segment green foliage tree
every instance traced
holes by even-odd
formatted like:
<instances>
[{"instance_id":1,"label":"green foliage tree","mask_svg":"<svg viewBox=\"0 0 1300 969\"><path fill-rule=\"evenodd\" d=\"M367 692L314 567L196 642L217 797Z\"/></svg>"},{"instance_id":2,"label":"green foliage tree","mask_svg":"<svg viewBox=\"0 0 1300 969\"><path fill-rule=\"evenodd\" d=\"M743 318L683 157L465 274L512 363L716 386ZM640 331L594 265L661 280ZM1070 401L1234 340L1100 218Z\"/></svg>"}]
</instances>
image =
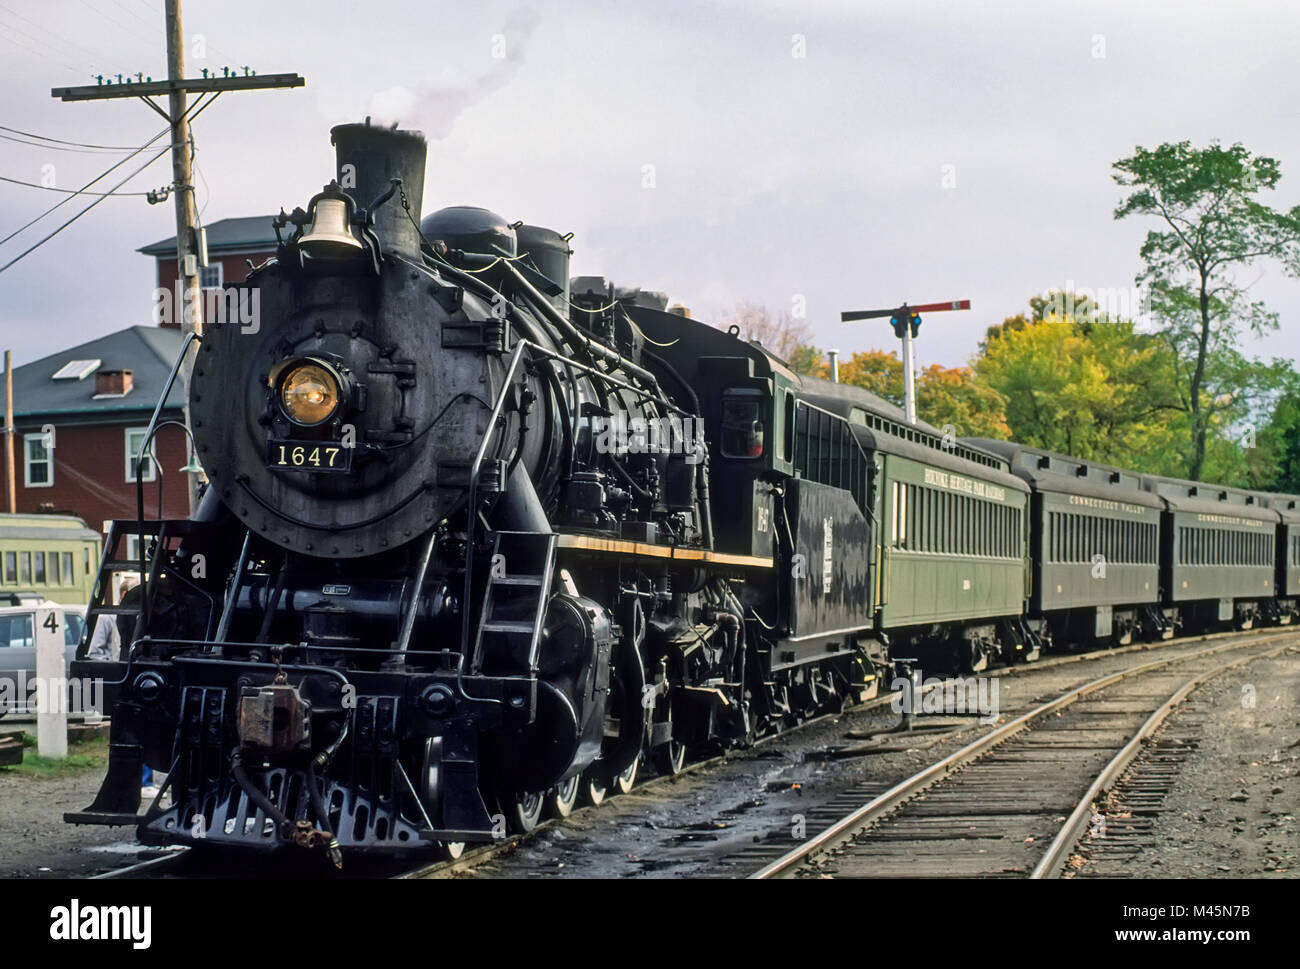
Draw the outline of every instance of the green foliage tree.
<instances>
[{"instance_id":1,"label":"green foliage tree","mask_svg":"<svg viewBox=\"0 0 1300 969\"><path fill-rule=\"evenodd\" d=\"M1177 436L1176 422L1170 423L1169 415L1180 416L1163 345L1155 336L1139 333L1131 322L1080 314L1068 319L1052 315L1036 320L1021 314L990 330L981 354L972 362L977 382L1003 397L1009 437L1023 443L1116 464L1136 464L1164 473L1180 472L1178 464L1165 458Z\"/></svg>"},{"instance_id":2,"label":"green foliage tree","mask_svg":"<svg viewBox=\"0 0 1300 969\"><path fill-rule=\"evenodd\" d=\"M980 381L972 367L945 368L934 363L922 371L917 380L917 413L920 418L940 428L951 426L958 436L1008 439L1011 433L1005 410L1006 401L999 392Z\"/></svg>"},{"instance_id":3,"label":"green foliage tree","mask_svg":"<svg viewBox=\"0 0 1300 969\"><path fill-rule=\"evenodd\" d=\"M1148 150L1139 146L1133 155L1114 163L1114 180L1130 192L1113 213L1117 220L1137 215L1160 218L1165 228L1149 230L1140 253L1146 265L1137 281L1150 287L1152 307L1174 359L1174 375L1191 434L1184 473L1197 480L1206 472L1210 439L1239 416L1267 393L1269 365L1257 365L1241 356L1237 343L1243 328L1259 335L1277 327L1277 319L1261 303L1249 301L1233 279L1233 272L1266 258L1278 260L1293 274L1300 266L1300 205L1282 213L1255 200L1259 192L1274 189L1281 175L1276 159L1252 155L1238 143L1227 149L1215 142L1200 150L1185 141Z\"/></svg>"}]
</instances>

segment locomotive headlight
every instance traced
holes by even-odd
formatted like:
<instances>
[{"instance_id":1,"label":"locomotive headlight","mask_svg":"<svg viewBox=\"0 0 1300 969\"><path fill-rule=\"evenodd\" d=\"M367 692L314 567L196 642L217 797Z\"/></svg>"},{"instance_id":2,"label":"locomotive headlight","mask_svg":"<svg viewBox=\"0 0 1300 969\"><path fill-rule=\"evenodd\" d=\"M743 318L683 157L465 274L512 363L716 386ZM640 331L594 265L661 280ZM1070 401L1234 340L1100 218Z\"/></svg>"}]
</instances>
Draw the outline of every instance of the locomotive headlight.
<instances>
[{"instance_id":1,"label":"locomotive headlight","mask_svg":"<svg viewBox=\"0 0 1300 969\"><path fill-rule=\"evenodd\" d=\"M318 425L332 417L339 407L341 396L340 380L330 369L316 361L304 361L286 368L279 381L279 401L286 415L296 423L306 426Z\"/></svg>"}]
</instances>

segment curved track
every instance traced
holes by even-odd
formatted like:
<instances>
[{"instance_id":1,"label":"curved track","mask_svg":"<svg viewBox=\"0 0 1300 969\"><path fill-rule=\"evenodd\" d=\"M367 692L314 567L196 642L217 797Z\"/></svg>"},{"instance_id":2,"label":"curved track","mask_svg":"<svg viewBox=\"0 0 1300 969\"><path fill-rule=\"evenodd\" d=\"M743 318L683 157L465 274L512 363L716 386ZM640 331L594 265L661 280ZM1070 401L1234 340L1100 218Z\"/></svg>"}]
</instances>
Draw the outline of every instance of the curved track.
<instances>
[{"instance_id":1,"label":"curved track","mask_svg":"<svg viewBox=\"0 0 1300 969\"><path fill-rule=\"evenodd\" d=\"M1252 660L1287 650L1300 638L1300 633L1287 630L1226 642L1190 654L1158 660L1092 680L1030 710L885 791L754 873L751 878L800 877L888 877L987 876L1052 877L1060 874L1079 837L1087 830L1097 797L1118 779L1158 726L1195 689L1210 678ZM1249 650L1247 655L1224 662L1220 653Z\"/></svg>"},{"instance_id":2,"label":"curved track","mask_svg":"<svg viewBox=\"0 0 1300 969\"><path fill-rule=\"evenodd\" d=\"M1037 757L1043 764L1089 748L1094 780L1107 753L1122 747L1132 755L1142 750L1141 742L1125 744L1133 731L1116 719L1109 726L1110 734L1125 733L1120 742L1098 747L1058 741L1055 746L1045 743L1050 739L1042 729L1030 730L1013 747L1003 746L1043 718L1058 714L1079 701L1093 700L1094 709L1083 718L1092 720L1105 709L1096 703L1125 702L1092 695L1137 677L1196 660L1205 663L1224 651L1260 646L1242 662L1285 648L1300 637L1300 630L1271 630L1264 633L1230 633L1134 645L1099 653L1073 653L1051 657L1036 663L997 670L999 675L1030 673L1100 658L1183 649L1198 643L1220 641L1209 648L1156 660L1086 683L992 731L953 754L881 794L880 787L848 789L820 810L809 813L809 822L826 826L822 833L789 851L789 841L757 843L729 861L732 874L766 878L808 873L830 851L853 839L858 832L995 748L1022 761ZM458 860L440 860L409 869L410 862L348 861L342 877L375 877L411 879L454 876L510 855L535 836L567 822L555 820L545 822L528 835L512 835L498 842L469 848ZM174 848L163 855L96 876L102 878L202 878L229 875L230 859ZM1078 788L1085 794L1068 804L1055 804L1054 820L1087 829L1091 787L1085 780ZM636 792L650 791L665 783L721 763L735 754L725 754L688 764L678 775L653 776L637 781ZM267 874L338 877L338 873L305 855L299 864L283 863L270 869ZM761 739L755 747L786 738L826 718L820 717ZM886 706L894 700L892 693L852 707L855 712ZM1128 718L1147 719L1141 734L1146 737L1155 726L1145 706L1140 712L1129 711ZM1147 706L1162 702L1166 713L1178 704L1165 690ZM979 834L968 823L957 840L970 841ZM1198 683L1228 667L1220 663L1196 678ZM1023 858L1007 866L1015 870L998 874L1023 874ZM1018 748L1037 733L1032 754ZM1104 772L1106 783L1124 769L1120 765ZM922 840L933 840L940 830L930 821L932 835ZM956 874L946 863L937 874ZM1268 643L1287 641L1272 650L1262 648ZM588 806L576 812L582 815L600 809ZM996 836L1001 843L1009 840L1004 831ZM1042 836L1028 835L1037 844L1043 842ZM1165 674L1164 686L1171 674L1186 678L1186 673ZM1071 729L1057 723L1057 733ZM1193 686L1179 692L1183 697Z\"/></svg>"}]
</instances>

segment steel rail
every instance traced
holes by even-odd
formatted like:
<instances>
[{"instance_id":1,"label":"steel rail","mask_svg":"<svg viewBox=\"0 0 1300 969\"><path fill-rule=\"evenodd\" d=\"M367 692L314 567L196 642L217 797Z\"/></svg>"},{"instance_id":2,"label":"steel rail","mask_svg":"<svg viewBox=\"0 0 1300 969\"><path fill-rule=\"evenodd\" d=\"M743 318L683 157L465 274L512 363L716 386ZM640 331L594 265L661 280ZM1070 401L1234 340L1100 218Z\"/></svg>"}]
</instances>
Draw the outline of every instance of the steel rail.
<instances>
[{"instance_id":1,"label":"steel rail","mask_svg":"<svg viewBox=\"0 0 1300 969\"><path fill-rule=\"evenodd\" d=\"M811 857L848 841L862 829L930 786L1029 727L1032 722L1066 707L1091 694L1118 682L1178 663L1227 651L1261 645L1277 639L1295 640L1300 634L1300 630L1288 630L1282 633L1270 633L1240 641L1232 641L1187 654L1153 661L1099 678L1072 689L993 730L945 758L902 781L834 824L748 877L761 880L789 875Z\"/></svg>"},{"instance_id":2,"label":"steel rail","mask_svg":"<svg viewBox=\"0 0 1300 969\"><path fill-rule=\"evenodd\" d=\"M1094 803L1103 791L1109 790L1127 768L1143 751L1145 742L1186 699L1188 695L1208 681L1241 665L1262 658L1274 656L1291 648L1291 643L1263 653L1255 653L1198 675L1189 680L1155 710L1128 742L1096 777L1072 813L1067 819L1030 875L1031 879L1059 878L1070 853L1092 820Z\"/></svg>"}]
</instances>

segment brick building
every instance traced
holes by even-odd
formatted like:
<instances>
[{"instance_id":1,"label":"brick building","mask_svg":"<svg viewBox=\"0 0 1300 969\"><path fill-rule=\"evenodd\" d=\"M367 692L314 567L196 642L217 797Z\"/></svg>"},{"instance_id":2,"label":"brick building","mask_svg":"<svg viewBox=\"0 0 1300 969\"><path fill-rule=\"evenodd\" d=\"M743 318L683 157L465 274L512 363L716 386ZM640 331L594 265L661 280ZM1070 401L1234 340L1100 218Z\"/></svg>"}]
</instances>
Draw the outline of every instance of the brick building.
<instances>
[{"instance_id":1,"label":"brick building","mask_svg":"<svg viewBox=\"0 0 1300 969\"><path fill-rule=\"evenodd\" d=\"M209 265L200 269L200 284L203 289L218 289L245 280L251 269L275 255L276 241L271 215L225 219L205 227ZM156 286L173 293L178 279L175 236L144 247L137 251L156 259ZM178 327L177 319L165 318L159 321L164 327Z\"/></svg>"},{"instance_id":2,"label":"brick building","mask_svg":"<svg viewBox=\"0 0 1300 969\"><path fill-rule=\"evenodd\" d=\"M162 314L161 325L129 327L14 369L15 477L16 512L54 512L79 516L93 529L99 530L107 520L136 518L136 470L134 458L183 340L175 314ZM199 271L203 289L219 289L244 280L252 268L275 255L276 241L271 215L220 220L205 228L209 265ZM187 476L178 470L189 461L189 443L182 426L168 425L157 433L153 450L158 463L144 462L145 517L183 518L188 516ZM178 274L174 236L137 250L155 260L156 287L174 292ZM161 419L183 422L184 390L178 379ZM0 474L0 511L8 510L9 482ZM0 416L5 402L0 395Z\"/></svg>"},{"instance_id":3,"label":"brick building","mask_svg":"<svg viewBox=\"0 0 1300 969\"><path fill-rule=\"evenodd\" d=\"M182 343L180 330L150 326L134 326L14 368L15 476L16 511L20 513L49 512L76 515L97 531L106 520L136 518L136 453ZM160 497L163 517L188 517L187 477L179 471L189 457L188 441L182 426L165 426L155 435L156 466L146 461L143 471L146 517L158 516ZM183 420L183 392L177 380L161 420ZM2 508L7 511L9 483L5 477Z\"/></svg>"}]
</instances>

